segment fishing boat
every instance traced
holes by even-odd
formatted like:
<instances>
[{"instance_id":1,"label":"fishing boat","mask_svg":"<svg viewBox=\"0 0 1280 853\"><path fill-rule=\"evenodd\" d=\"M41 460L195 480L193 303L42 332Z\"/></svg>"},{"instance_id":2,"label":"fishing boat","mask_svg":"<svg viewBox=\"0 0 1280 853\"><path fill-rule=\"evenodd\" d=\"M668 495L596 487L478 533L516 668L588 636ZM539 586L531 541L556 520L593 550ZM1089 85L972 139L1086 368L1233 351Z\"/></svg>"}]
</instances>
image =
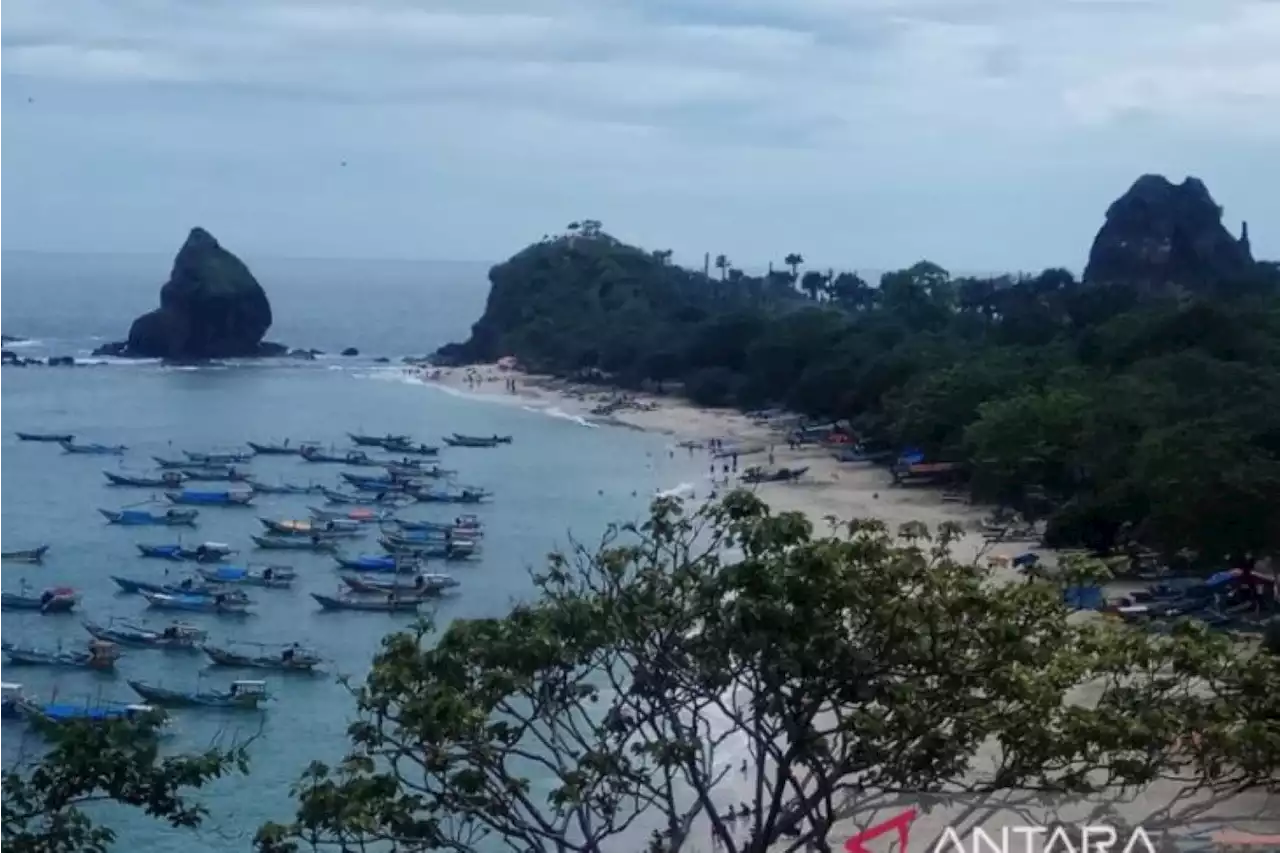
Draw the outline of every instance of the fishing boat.
<instances>
[{"instance_id":1,"label":"fishing boat","mask_svg":"<svg viewBox=\"0 0 1280 853\"><path fill-rule=\"evenodd\" d=\"M422 489L412 493L417 502L432 503L478 504L491 499L492 493L479 487L464 487L458 490Z\"/></svg>"},{"instance_id":2,"label":"fishing boat","mask_svg":"<svg viewBox=\"0 0 1280 853\"><path fill-rule=\"evenodd\" d=\"M246 482L253 491L262 494L309 494L323 491L323 487L315 484L301 485L286 483L270 484L247 478Z\"/></svg>"},{"instance_id":3,"label":"fishing boat","mask_svg":"<svg viewBox=\"0 0 1280 853\"><path fill-rule=\"evenodd\" d=\"M360 522L344 519L332 519L320 521L300 520L277 520L259 517L259 521L270 533L283 536L300 536L304 537L319 536L323 538L358 537L365 534Z\"/></svg>"},{"instance_id":4,"label":"fishing boat","mask_svg":"<svg viewBox=\"0 0 1280 853\"><path fill-rule=\"evenodd\" d=\"M345 511L339 510L327 510L315 507L308 507L309 511L313 519L320 522L335 521L345 521L366 524L394 521L394 516L391 510L377 511L371 508L359 508Z\"/></svg>"},{"instance_id":5,"label":"fishing boat","mask_svg":"<svg viewBox=\"0 0 1280 853\"><path fill-rule=\"evenodd\" d=\"M246 613L250 603L249 599L239 592L220 592L210 595L179 594L142 591L141 593L151 606L159 609L209 613L242 615Z\"/></svg>"},{"instance_id":6,"label":"fishing boat","mask_svg":"<svg viewBox=\"0 0 1280 853\"><path fill-rule=\"evenodd\" d=\"M170 488L180 485L183 479L183 475L177 471L169 470L161 473L157 476L135 475L121 474L109 471L102 472L111 485L133 487L158 488Z\"/></svg>"},{"instance_id":7,"label":"fishing boat","mask_svg":"<svg viewBox=\"0 0 1280 853\"><path fill-rule=\"evenodd\" d=\"M338 544L331 538L323 538L318 535L313 535L308 537L271 535L267 536L251 535L251 538L261 549L311 551L323 552L336 550Z\"/></svg>"},{"instance_id":8,"label":"fishing boat","mask_svg":"<svg viewBox=\"0 0 1280 853\"><path fill-rule=\"evenodd\" d=\"M100 723L117 721L148 722L159 727L155 734L162 735L169 720L162 710L148 705L98 700L81 704L62 702L43 703L21 696L15 702L15 709L23 719L40 721L47 724Z\"/></svg>"},{"instance_id":9,"label":"fishing boat","mask_svg":"<svg viewBox=\"0 0 1280 853\"><path fill-rule=\"evenodd\" d=\"M450 478L458 473L454 470L443 469L437 465L426 466L418 465L405 465L403 461L386 463L383 467L392 478L401 479L423 478L434 479Z\"/></svg>"},{"instance_id":10,"label":"fishing boat","mask_svg":"<svg viewBox=\"0 0 1280 853\"><path fill-rule=\"evenodd\" d=\"M484 537L484 528L482 522L473 514L466 514L458 517L452 522L439 522L427 520L394 519L388 520L406 532L433 532L442 535L447 533L461 540L472 540Z\"/></svg>"},{"instance_id":11,"label":"fishing boat","mask_svg":"<svg viewBox=\"0 0 1280 853\"><path fill-rule=\"evenodd\" d=\"M123 509L118 511L99 509L100 513L112 524L128 526L156 525L161 526L195 526L197 514L197 510L187 510L169 509L162 513L155 513L150 511L137 509Z\"/></svg>"},{"instance_id":12,"label":"fishing boat","mask_svg":"<svg viewBox=\"0 0 1280 853\"><path fill-rule=\"evenodd\" d=\"M152 460L162 469L192 469L212 467L217 468L224 468L228 466L222 465L208 466L195 463L188 459L184 459L178 460L155 456L152 456Z\"/></svg>"},{"instance_id":13,"label":"fishing boat","mask_svg":"<svg viewBox=\"0 0 1280 853\"><path fill-rule=\"evenodd\" d=\"M371 555L362 555L351 557L335 554L334 558L342 569L355 572L368 573L400 573L407 574L416 572L420 566L420 561L411 556L393 554Z\"/></svg>"},{"instance_id":14,"label":"fishing boat","mask_svg":"<svg viewBox=\"0 0 1280 853\"><path fill-rule=\"evenodd\" d=\"M190 462L206 466L232 465L251 461L253 453L239 452L205 453L182 450L183 454Z\"/></svg>"},{"instance_id":15,"label":"fishing boat","mask_svg":"<svg viewBox=\"0 0 1280 853\"><path fill-rule=\"evenodd\" d=\"M413 500L402 493L382 493L375 495L363 495L346 493L321 487L321 491L328 503L338 505L375 506L398 506Z\"/></svg>"},{"instance_id":16,"label":"fishing boat","mask_svg":"<svg viewBox=\"0 0 1280 853\"><path fill-rule=\"evenodd\" d=\"M294 643L283 647L277 646L281 651L266 654L262 651L270 647L259 644L241 644L255 646L259 651L255 654L247 654L233 649L206 644L200 647L214 664L220 666L243 668L263 669L275 671L312 673L322 661L317 653Z\"/></svg>"},{"instance_id":17,"label":"fishing boat","mask_svg":"<svg viewBox=\"0 0 1280 853\"><path fill-rule=\"evenodd\" d=\"M235 549L224 543L206 542L192 548L178 544L153 545L138 543L137 547L143 557L166 559L174 561L192 561L200 563L212 563L220 561L235 553Z\"/></svg>"},{"instance_id":18,"label":"fishing boat","mask_svg":"<svg viewBox=\"0 0 1280 853\"><path fill-rule=\"evenodd\" d=\"M254 495L252 490L226 491L203 491L187 489L177 492L166 492L164 497L175 504L234 507L241 506L248 506L252 502Z\"/></svg>"},{"instance_id":19,"label":"fishing boat","mask_svg":"<svg viewBox=\"0 0 1280 853\"><path fill-rule=\"evenodd\" d=\"M232 467L184 467L179 470L184 480L195 482L247 482L250 478L249 474Z\"/></svg>"},{"instance_id":20,"label":"fishing boat","mask_svg":"<svg viewBox=\"0 0 1280 853\"><path fill-rule=\"evenodd\" d=\"M512 443L512 436L475 436L456 433L444 438L445 443L451 446L460 447L491 448L499 445Z\"/></svg>"},{"instance_id":21,"label":"fishing boat","mask_svg":"<svg viewBox=\"0 0 1280 853\"><path fill-rule=\"evenodd\" d=\"M21 704L27 700L23 692L23 688L21 684L10 682L0 682L0 719L7 720L22 719Z\"/></svg>"},{"instance_id":22,"label":"fishing boat","mask_svg":"<svg viewBox=\"0 0 1280 853\"><path fill-rule=\"evenodd\" d=\"M120 654L120 648L113 643L95 639L90 640L86 650L68 650L58 649L50 650L20 646L6 641L0 644L11 665L53 666L82 668L104 671L112 671Z\"/></svg>"},{"instance_id":23,"label":"fishing boat","mask_svg":"<svg viewBox=\"0 0 1280 853\"><path fill-rule=\"evenodd\" d=\"M418 541L387 537L382 537L378 543L391 554L407 554L423 559L441 559L451 561L469 560L479 554L479 546L474 543L446 542L438 540L426 541Z\"/></svg>"},{"instance_id":24,"label":"fishing boat","mask_svg":"<svg viewBox=\"0 0 1280 853\"><path fill-rule=\"evenodd\" d=\"M58 442L65 452L76 454L101 455L122 455L128 448L123 445L107 445L98 443L78 444L70 440Z\"/></svg>"},{"instance_id":25,"label":"fishing boat","mask_svg":"<svg viewBox=\"0 0 1280 853\"><path fill-rule=\"evenodd\" d=\"M195 651L207 636L207 632L190 624L176 621L159 630L129 622L112 622L105 626L84 619L82 625L92 637L123 647L136 648L150 648L171 651Z\"/></svg>"},{"instance_id":26,"label":"fishing boat","mask_svg":"<svg viewBox=\"0 0 1280 853\"><path fill-rule=\"evenodd\" d=\"M318 447L305 447L300 450L300 457L313 463L333 463L367 467L380 465L380 463L369 458L367 454L361 451L350 451L339 454L326 453Z\"/></svg>"},{"instance_id":27,"label":"fishing boat","mask_svg":"<svg viewBox=\"0 0 1280 853\"><path fill-rule=\"evenodd\" d=\"M336 611L403 612L416 612L422 600L420 597L400 596L393 592L384 597L375 598L343 595L337 596L330 596L312 592L312 596L320 605L323 610Z\"/></svg>"},{"instance_id":28,"label":"fishing boat","mask_svg":"<svg viewBox=\"0 0 1280 853\"><path fill-rule=\"evenodd\" d=\"M290 445L287 439L282 444L262 444L250 441L245 442L256 455L298 455L301 448L306 445Z\"/></svg>"},{"instance_id":29,"label":"fishing boat","mask_svg":"<svg viewBox=\"0 0 1280 853\"><path fill-rule=\"evenodd\" d=\"M176 583L158 583L112 575L111 580L125 593L149 593L200 595L211 595L216 591L203 581L198 581L192 578L186 578Z\"/></svg>"},{"instance_id":30,"label":"fishing boat","mask_svg":"<svg viewBox=\"0 0 1280 853\"><path fill-rule=\"evenodd\" d=\"M382 445L385 450L395 453L405 453L413 455L426 456L438 456L440 447L428 445L424 443L401 442L399 443L385 443Z\"/></svg>"},{"instance_id":31,"label":"fishing boat","mask_svg":"<svg viewBox=\"0 0 1280 853\"><path fill-rule=\"evenodd\" d=\"M224 566L197 569L197 574L209 583L221 585L242 585L278 589L288 589L296 578L296 573L292 567L270 565L262 567L246 567Z\"/></svg>"},{"instance_id":32,"label":"fishing boat","mask_svg":"<svg viewBox=\"0 0 1280 853\"><path fill-rule=\"evenodd\" d=\"M73 588L61 586L45 589L38 595L32 595L29 586L24 582L19 593L3 592L0 596L0 609L7 611L36 611L46 614L71 612L79 601L79 595Z\"/></svg>"},{"instance_id":33,"label":"fishing boat","mask_svg":"<svg viewBox=\"0 0 1280 853\"><path fill-rule=\"evenodd\" d=\"M388 434L384 436L378 436L347 433L352 442L359 446L371 446L382 447L389 443L406 443L412 440L411 436L405 435L398 435Z\"/></svg>"},{"instance_id":34,"label":"fishing boat","mask_svg":"<svg viewBox=\"0 0 1280 853\"><path fill-rule=\"evenodd\" d=\"M130 679L128 685L145 700L161 707L204 707L245 710L257 710L260 704L268 699L264 681L234 681L226 691L178 691Z\"/></svg>"},{"instance_id":35,"label":"fishing boat","mask_svg":"<svg viewBox=\"0 0 1280 853\"><path fill-rule=\"evenodd\" d=\"M19 440L33 442L56 443L72 443L74 440L74 434L44 433L31 433L18 431L16 434Z\"/></svg>"},{"instance_id":36,"label":"fishing boat","mask_svg":"<svg viewBox=\"0 0 1280 853\"><path fill-rule=\"evenodd\" d=\"M32 549L18 550L0 553L0 559L13 562L37 564L41 562L50 549L50 545L45 544Z\"/></svg>"},{"instance_id":37,"label":"fishing boat","mask_svg":"<svg viewBox=\"0 0 1280 853\"><path fill-rule=\"evenodd\" d=\"M740 478L746 484L786 483L798 481L809 469L805 467L792 469L785 467L774 470L769 470L759 467L752 467L745 470Z\"/></svg>"},{"instance_id":38,"label":"fishing boat","mask_svg":"<svg viewBox=\"0 0 1280 853\"><path fill-rule=\"evenodd\" d=\"M422 597L441 594L445 591L460 586L460 581L450 575L435 573L416 574L412 579L406 578L381 579L358 575L341 575L343 582L354 592L358 593L387 595L392 592L405 593Z\"/></svg>"}]
</instances>

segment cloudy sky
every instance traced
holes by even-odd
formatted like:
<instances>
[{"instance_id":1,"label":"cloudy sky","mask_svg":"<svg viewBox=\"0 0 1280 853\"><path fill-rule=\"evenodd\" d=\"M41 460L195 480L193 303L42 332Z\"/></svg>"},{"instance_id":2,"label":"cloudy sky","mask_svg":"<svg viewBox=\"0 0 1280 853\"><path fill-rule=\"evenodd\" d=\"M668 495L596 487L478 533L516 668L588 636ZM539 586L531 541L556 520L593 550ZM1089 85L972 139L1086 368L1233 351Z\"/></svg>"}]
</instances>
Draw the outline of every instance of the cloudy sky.
<instances>
[{"instance_id":1,"label":"cloudy sky","mask_svg":"<svg viewBox=\"0 0 1280 853\"><path fill-rule=\"evenodd\" d=\"M618 236L698 262L703 251L722 252L748 268L797 250L817 264L888 268L925 257L961 270L1081 266L1106 205L1144 171L1201 176L1223 206L1232 229L1247 218L1259 254L1280 257L1280 2L1271 0L360 0L4 0L2 20L3 246L54 251L172 251L192 224L204 224L231 247L255 254L496 260L578 217L598 218Z\"/></svg>"}]
</instances>

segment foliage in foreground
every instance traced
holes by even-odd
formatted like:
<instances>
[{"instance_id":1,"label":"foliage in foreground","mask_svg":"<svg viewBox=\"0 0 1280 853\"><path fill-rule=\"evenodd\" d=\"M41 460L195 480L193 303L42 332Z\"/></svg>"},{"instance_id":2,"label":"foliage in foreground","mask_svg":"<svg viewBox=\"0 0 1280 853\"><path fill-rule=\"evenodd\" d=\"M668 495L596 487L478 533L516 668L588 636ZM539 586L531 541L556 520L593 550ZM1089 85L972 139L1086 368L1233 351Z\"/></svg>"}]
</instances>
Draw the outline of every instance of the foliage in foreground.
<instances>
[{"instance_id":1,"label":"foliage in foreground","mask_svg":"<svg viewBox=\"0 0 1280 853\"><path fill-rule=\"evenodd\" d=\"M659 501L644 526L614 532L597 553L554 554L539 581L541 598L499 619L454 622L431 648L426 630L389 636L358 699L362 719L351 727L352 752L336 769L315 764L298 787L299 808L293 825L265 827L258 841L265 852L314 848L421 850L589 851L639 848L638 835L655 851L706 849L711 838L727 853L827 846L836 819L866 817L890 796L974 797L1016 792L1123 795L1159 782L1202 798L1145 825L1184 825L1210 802L1248 789L1275 788L1280 759L1280 667L1271 656L1246 656L1230 639L1190 628L1159 637L1107 622L1070 617L1050 583L994 585L984 571L949 558L946 533L934 543L917 527L896 538L874 523L859 523L817 539L799 514L774 515L754 496L739 491L689 517L672 501Z\"/></svg>"},{"instance_id":2,"label":"foliage in foreground","mask_svg":"<svg viewBox=\"0 0 1280 853\"><path fill-rule=\"evenodd\" d=\"M231 772L247 772L247 756L244 746L228 750L212 748L200 754L160 757L157 718L134 721L119 720L102 723L41 724L37 730L50 742L48 752L33 766L6 771L3 777L3 847L15 853L101 853L116 839L112 828L94 822L84 811L85 805L110 802L130 806L176 827L198 827L207 811L190 799L190 791Z\"/></svg>"}]
</instances>

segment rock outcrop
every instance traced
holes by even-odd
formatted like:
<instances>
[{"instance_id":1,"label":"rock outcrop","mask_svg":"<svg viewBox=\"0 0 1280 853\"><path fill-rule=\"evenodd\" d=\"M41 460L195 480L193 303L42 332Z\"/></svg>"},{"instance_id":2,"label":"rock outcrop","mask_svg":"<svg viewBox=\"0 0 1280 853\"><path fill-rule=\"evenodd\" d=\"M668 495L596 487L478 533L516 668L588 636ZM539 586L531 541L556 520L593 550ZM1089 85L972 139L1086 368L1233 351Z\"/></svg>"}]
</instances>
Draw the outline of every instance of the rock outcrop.
<instances>
[{"instance_id":1,"label":"rock outcrop","mask_svg":"<svg viewBox=\"0 0 1280 853\"><path fill-rule=\"evenodd\" d=\"M155 357L186 361L281 354L287 349L277 344L263 343L263 337L272 323L271 307L263 289L243 262L221 246L211 234L198 227L193 229L176 256L170 278L161 288L159 308L139 317L132 323L127 342L107 345L99 349L105 354L139 357Z\"/></svg>"},{"instance_id":2,"label":"rock outcrop","mask_svg":"<svg viewBox=\"0 0 1280 853\"><path fill-rule=\"evenodd\" d=\"M1176 185L1158 174L1140 176L1130 189L1108 208L1105 222L1094 239L1084 277L1087 282L1097 284L1124 283L1152 292L1202 289L1218 283L1244 281L1256 275L1258 268L1250 252L1246 225L1239 240L1222 225L1222 212L1200 180L1191 176Z\"/></svg>"}]
</instances>

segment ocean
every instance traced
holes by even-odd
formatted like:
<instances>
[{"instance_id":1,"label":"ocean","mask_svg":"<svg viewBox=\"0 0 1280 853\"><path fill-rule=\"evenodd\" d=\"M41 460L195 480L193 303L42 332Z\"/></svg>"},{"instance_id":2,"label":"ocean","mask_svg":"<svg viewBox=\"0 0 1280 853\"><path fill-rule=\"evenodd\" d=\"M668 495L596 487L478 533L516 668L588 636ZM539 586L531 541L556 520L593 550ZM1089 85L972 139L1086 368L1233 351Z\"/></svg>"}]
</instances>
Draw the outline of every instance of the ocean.
<instances>
[{"instance_id":1,"label":"ocean","mask_svg":"<svg viewBox=\"0 0 1280 853\"><path fill-rule=\"evenodd\" d=\"M111 526L96 512L149 500L149 491L107 486L102 470L148 471L151 457L289 438L347 446L346 432L405 433L434 444L447 433L513 434L514 444L491 450L445 449L441 461L465 482L492 488L496 499L475 509L488 530L480 559L451 569L462 583L435 611L436 621L501 615L533 591L529 572L555 547L597 543L610 522L641 519L652 494L688 479L683 453L670 460L666 436L606 427L590 428L555 408L530 409L517 398L459 394L415 380L394 362L462 338L482 311L488 287L484 265L244 258L268 292L276 320L267 338L329 353L312 363L278 360L193 367L90 358L94 346L124 337L132 317L155 306L171 260L163 256L3 254L3 330L30 340L11 348L22 356L73 355L86 366L4 368L1 378L0 533L5 551L51 544L43 566L4 565L3 589L68 585L82 592L81 614L102 623L116 616L165 625L167 614L148 614L144 599L117 593L111 574L154 580L182 576L180 565L140 558L135 544L176 541L179 528ZM262 495L251 509L202 508L198 530L181 533L183 542L220 541L242 550L231 562L292 564L300 577L292 590L250 589L254 613L242 618L190 614L216 641L305 642L327 658L326 677L266 675L274 700L264 714L178 710L171 750L190 750L259 733L251 748L252 774L223 780L196 795L212 813L206 826L194 832L169 829L137 813L109 809L101 816L119 832L118 850L189 851L244 849L261 823L293 817L289 787L310 761L341 758L355 703L335 676L363 677L385 633L410 624L411 618L386 614L321 612L308 592L334 593L340 584L332 559L321 555L255 551L248 535L262 531L257 517L304 518L321 497ZM222 686L254 672L206 671L203 657L129 649L113 675L6 665L2 674L39 698L136 700L125 680L143 680L177 689ZM88 639L78 617L6 612L2 621L3 639L23 645L79 647ZM250 467L259 480L337 484L339 466L311 464L292 457L258 457ZM123 458L65 454L55 445L17 441L15 431L70 432L80 441L128 445ZM6 766L38 749L20 723L4 722L3 757ZM405 516L452 519L459 507L417 504ZM361 349L357 359L332 355L348 345ZM354 551L377 552L372 534Z\"/></svg>"}]
</instances>

